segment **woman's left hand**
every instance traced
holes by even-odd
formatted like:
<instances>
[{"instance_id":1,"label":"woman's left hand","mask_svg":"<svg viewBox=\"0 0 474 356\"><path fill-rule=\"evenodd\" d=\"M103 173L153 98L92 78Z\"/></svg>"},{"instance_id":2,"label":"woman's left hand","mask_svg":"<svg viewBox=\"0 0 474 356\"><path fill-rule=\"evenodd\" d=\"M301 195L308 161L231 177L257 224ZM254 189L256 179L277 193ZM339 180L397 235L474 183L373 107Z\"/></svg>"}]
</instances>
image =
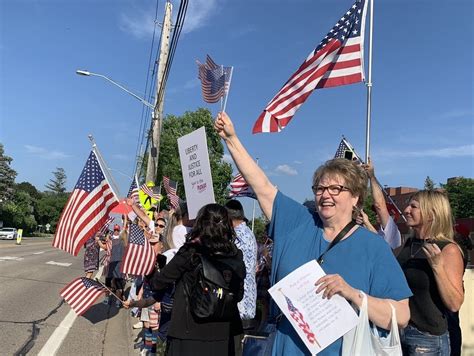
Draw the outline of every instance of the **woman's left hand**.
<instances>
[{"instance_id":1,"label":"woman's left hand","mask_svg":"<svg viewBox=\"0 0 474 356\"><path fill-rule=\"evenodd\" d=\"M422 247L423 250L427 257L427 259L432 269L436 269L443 266L443 262L444 262L442 254L440 249L437 244L431 243L424 243Z\"/></svg>"},{"instance_id":2,"label":"woman's left hand","mask_svg":"<svg viewBox=\"0 0 474 356\"><path fill-rule=\"evenodd\" d=\"M323 291L323 298L330 299L334 294L339 294L346 299L350 301L355 300L359 294L357 290L350 286L340 275L336 274L330 274L322 277L314 284L317 286L319 286L316 291L317 294Z\"/></svg>"}]
</instances>

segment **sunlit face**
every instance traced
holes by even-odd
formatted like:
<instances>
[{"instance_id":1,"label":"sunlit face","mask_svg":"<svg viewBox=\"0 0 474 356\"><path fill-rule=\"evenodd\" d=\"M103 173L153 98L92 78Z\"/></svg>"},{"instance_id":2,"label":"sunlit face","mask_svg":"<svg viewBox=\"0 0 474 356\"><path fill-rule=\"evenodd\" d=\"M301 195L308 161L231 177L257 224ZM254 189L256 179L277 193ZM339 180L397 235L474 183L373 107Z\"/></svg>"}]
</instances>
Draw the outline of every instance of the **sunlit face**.
<instances>
[{"instance_id":1,"label":"sunlit face","mask_svg":"<svg viewBox=\"0 0 474 356\"><path fill-rule=\"evenodd\" d=\"M323 175L317 186L321 187L340 186L344 187L339 194L331 194L328 189L324 189L321 195L315 194L316 205L318 213L322 220L339 219L351 219L353 208L358 203L358 197L352 195L352 193L346 188L344 179L338 176L330 177L326 175Z\"/></svg>"},{"instance_id":2,"label":"sunlit face","mask_svg":"<svg viewBox=\"0 0 474 356\"><path fill-rule=\"evenodd\" d=\"M422 219L421 211L419 202L416 200L412 199L409 204L404 210L405 216L407 220L407 225L410 227L421 227L423 222Z\"/></svg>"},{"instance_id":3,"label":"sunlit face","mask_svg":"<svg viewBox=\"0 0 474 356\"><path fill-rule=\"evenodd\" d=\"M155 231L154 229L155 234L159 234L163 233L164 230L166 226L165 222L163 220L159 219L155 224Z\"/></svg>"}]
</instances>

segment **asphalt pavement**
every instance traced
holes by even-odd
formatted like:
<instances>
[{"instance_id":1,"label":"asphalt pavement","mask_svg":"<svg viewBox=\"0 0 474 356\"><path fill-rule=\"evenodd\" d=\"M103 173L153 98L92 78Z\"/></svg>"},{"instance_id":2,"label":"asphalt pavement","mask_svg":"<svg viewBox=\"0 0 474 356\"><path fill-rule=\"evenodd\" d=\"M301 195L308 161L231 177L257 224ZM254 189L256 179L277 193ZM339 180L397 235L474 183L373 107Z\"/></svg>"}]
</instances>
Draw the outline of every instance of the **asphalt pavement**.
<instances>
[{"instance_id":1,"label":"asphalt pavement","mask_svg":"<svg viewBox=\"0 0 474 356\"><path fill-rule=\"evenodd\" d=\"M134 348L138 331L134 331L130 326L138 320L131 317L129 311L102 303L102 297L82 316L77 317L68 305L60 298L60 290L75 278L83 275L83 251L76 257L51 246L52 239L38 238L23 238L21 245L16 245L16 241L0 240L0 355L108 355L138 355L140 350Z\"/></svg>"}]
</instances>

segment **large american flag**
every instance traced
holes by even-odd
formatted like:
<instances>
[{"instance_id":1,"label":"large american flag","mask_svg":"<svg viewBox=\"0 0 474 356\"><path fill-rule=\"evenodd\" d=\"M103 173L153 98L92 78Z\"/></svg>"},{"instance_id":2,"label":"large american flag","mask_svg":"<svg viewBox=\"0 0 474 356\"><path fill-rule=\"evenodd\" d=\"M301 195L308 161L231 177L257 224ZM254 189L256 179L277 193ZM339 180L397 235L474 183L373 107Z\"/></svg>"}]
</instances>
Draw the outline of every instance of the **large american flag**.
<instances>
[{"instance_id":1,"label":"large american flag","mask_svg":"<svg viewBox=\"0 0 474 356\"><path fill-rule=\"evenodd\" d=\"M315 89L351 84L364 80L363 59L364 29L365 25L366 5L366 0L357 0L353 5L341 18L318 45L309 55L303 63L268 104L253 126L253 133L270 132L279 132L286 127L296 112Z\"/></svg>"},{"instance_id":2,"label":"large american flag","mask_svg":"<svg viewBox=\"0 0 474 356\"><path fill-rule=\"evenodd\" d=\"M250 197L254 199L256 199L257 198L253 190L248 184L240 173L235 176L230 184L231 189L230 190L229 194L229 198L240 197Z\"/></svg>"},{"instance_id":3,"label":"large american flag","mask_svg":"<svg viewBox=\"0 0 474 356\"><path fill-rule=\"evenodd\" d=\"M58 223L55 236L53 242L53 246L76 256L87 239L98 231L106 222L113 207L118 204L117 197L113 192L93 150L90 155L75 187L69 198Z\"/></svg>"},{"instance_id":4,"label":"large american flag","mask_svg":"<svg viewBox=\"0 0 474 356\"><path fill-rule=\"evenodd\" d=\"M319 343L316 339L315 335L312 331L308 323L305 321L303 316L301 312L295 307L290 299L285 295L284 297L285 297L287 303L287 307L289 311L291 316L296 323L299 329L302 330L306 337L309 343L313 344L316 343L320 348L321 346Z\"/></svg>"},{"instance_id":5,"label":"large american flag","mask_svg":"<svg viewBox=\"0 0 474 356\"><path fill-rule=\"evenodd\" d=\"M205 102L211 103L215 103L219 101L219 99L223 97L228 89L232 67L226 67L217 65L208 54L205 63L197 62L198 66L198 78L200 79L203 98Z\"/></svg>"},{"instance_id":6,"label":"large american flag","mask_svg":"<svg viewBox=\"0 0 474 356\"><path fill-rule=\"evenodd\" d=\"M155 263L156 255L151 245L145 236L143 230L137 225L132 223L129 227L129 239L121 265L121 273L140 276L149 274L153 270Z\"/></svg>"},{"instance_id":7,"label":"large american flag","mask_svg":"<svg viewBox=\"0 0 474 356\"><path fill-rule=\"evenodd\" d=\"M179 198L177 194L177 182L170 180L169 177L163 176L163 185L167 194L168 199L172 207L176 210L179 205Z\"/></svg>"},{"instance_id":8,"label":"large american flag","mask_svg":"<svg viewBox=\"0 0 474 356\"><path fill-rule=\"evenodd\" d=\"M107 291L105 287L97 281L84 277L78 277L61 290L60 295L70 306L76 314L81 315L90 308L99 297Z\"/></svg>"}]
</instances>

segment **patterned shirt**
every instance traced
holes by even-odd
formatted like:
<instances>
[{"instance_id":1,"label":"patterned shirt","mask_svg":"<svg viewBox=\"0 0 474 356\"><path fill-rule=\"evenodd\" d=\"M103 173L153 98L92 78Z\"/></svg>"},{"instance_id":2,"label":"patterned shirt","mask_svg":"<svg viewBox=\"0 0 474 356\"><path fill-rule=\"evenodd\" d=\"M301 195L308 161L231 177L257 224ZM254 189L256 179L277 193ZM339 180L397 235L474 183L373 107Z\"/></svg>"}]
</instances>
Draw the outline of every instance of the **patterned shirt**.
<instances>
[{"instance_id":1,"label":"patterned shirt","mask_svg":"<svg viewBox=\"0 0 474 356\"><path fill-rule=\"evenodd\" d=\"M255 237L253 233L244 221L234 228L237 236L235 244L242 252L246 271L246 275L244 283L244 295L242 300L238 304L241 320L247 320L255 318L257 293L256 278L255 279L257 260L257 245Z\"/></svg>"}]
</instances>

